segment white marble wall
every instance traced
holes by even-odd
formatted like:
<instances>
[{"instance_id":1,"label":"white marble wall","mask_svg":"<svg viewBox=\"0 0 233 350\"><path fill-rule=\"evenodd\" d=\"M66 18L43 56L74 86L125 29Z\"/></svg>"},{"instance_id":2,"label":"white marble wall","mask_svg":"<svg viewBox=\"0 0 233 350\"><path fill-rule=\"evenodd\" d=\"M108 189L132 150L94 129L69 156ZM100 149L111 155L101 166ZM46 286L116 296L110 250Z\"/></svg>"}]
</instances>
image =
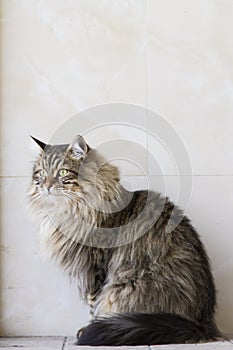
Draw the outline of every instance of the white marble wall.
<instances>
[{"instance_id":1,"label":"white marble wall","mask_svg":"<svg viewBox=\"0 0 233 350\"><path fill-rule=\"evenodd\" d=\"M38 251L37 238L37 227L30 221L25 207L24 194L30 179L31 156L29 134L48 140L69 117L92 106L115 102L123 102L142 106L158 112L179 134L190 156L193 169L193 191L188 213L199 230L211 258L218 291L217 323L223 331L233 333L233 239L232 235L233 191L233 38L233 4L230 0L29 0L1 0L1 58L2 62L1 85L1 171L0 175L2 197L1 204L1 334L6 335L71 335L89 319L87 310L64 274L55 266L43 261ZM120 135L140 144L143 149L139 157L154 188L168 193L174 201L177 197L179 175L160 152L153 137L133 131L117 130L112 125L108 131L95 132L88 141L93 145L99 144L99 136ZM146 186L145 177L133 167L122 164L124 178L128 186L135 188ZM156 155L159 164L164 165L164 178L158 173L153 158L147 151ZM145 127L150 125L149 113L138 118ZM187 205L185 197L177 201L182 207ZM186 173L180 173L184 180L188 178Z\"/></svg>"}]
</instances>

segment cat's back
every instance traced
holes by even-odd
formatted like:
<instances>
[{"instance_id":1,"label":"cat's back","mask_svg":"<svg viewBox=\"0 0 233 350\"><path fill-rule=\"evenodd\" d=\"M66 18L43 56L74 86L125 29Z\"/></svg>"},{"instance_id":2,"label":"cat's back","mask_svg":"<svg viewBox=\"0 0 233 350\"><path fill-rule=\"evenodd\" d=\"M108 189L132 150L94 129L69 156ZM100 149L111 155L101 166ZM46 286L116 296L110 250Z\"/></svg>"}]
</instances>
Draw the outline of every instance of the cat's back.
<instances>
[{"instance_id":1,"label":"cat's back","mask_svg":"<svg viewBox=\"0 0 233 350\"><path fill-rule=\"evenodd\" d=\"M141 190L133 192L132 199L128 206L124 209L125 219L124 223L127 230L133 229L135 237L132 234L132 241L125 250L133 251L140 256L139 251L143 251L145 255L148 255L152 260L159 259L159 261L174 261L175 258L184 261L188 259L194 263L197 261L204 265L208 264L208 258L204 247L201 241L199 234L183 211L177 206L167 197L156 191Z\"/></svg>"},{"instance_id":2,"label":"cat's back","mask_svg":"<svg viewBox=\"0 0 233 350\"><path fill-rule=\"evenodd\" d=\"M115 290L117 285L119 301L118 312L167 312L185 315L190 318L203 322L212 322L215 305L215 289L206 252L198 234L186 216L167 198L162 197L159 193L147 191L136 191L133 196L134 200L131 207L132 213L128 212L127 220L137 217L138 222L135 227L131 226L125 227L137 230L133 233L139 237L129 243L115 248L109 263L108 280L107 290ZM129 289L131 294L130 305L123 296Z\"/></svg>"}]
</instances>

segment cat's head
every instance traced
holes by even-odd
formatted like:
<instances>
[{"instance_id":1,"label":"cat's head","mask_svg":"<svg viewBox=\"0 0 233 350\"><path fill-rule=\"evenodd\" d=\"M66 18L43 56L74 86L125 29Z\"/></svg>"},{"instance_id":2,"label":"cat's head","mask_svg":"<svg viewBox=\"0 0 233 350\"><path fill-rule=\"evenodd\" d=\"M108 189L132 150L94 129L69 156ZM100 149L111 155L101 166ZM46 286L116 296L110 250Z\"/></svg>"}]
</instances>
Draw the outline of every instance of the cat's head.
<instances>
[{"instance_id":1,"label":"cat's head","mask_svg":"<svg viewBox=\"0 0 233 350\"><path fill-rule=\"evenodd\" d=\"M77 205L92 206L98 207L102 206L103 200L109 203L116 195L119 179L119 173L117 168L109 163L95 150L90 148L82 136L78 135L74 139L70 144L52 145L46 144L34 138L33 139L38 145L41 150L40 154L36 160L33 168L31 189L30 191L31 203L38 208L44 205L52 206L53 205L60 205L63 203L69 203Z\"/></svg>"},{"instance_id":2,"label":"cat's head","mask_svg":"<svg viewBox=\"0 0 233 350\"><path fill-rule=\"evenodd\" d=\"M81 164L90 150L90 148L86 143L82 136L78 135L71 144L53 145L46 144L33 137L33 140L37 143L41 150L41 153L34 165L33 172L33 181L34 189L44 196L55 195L59 195L66 191L73 191L75 192L79 190L79 169Z\"/></svg>"}]
</instances>

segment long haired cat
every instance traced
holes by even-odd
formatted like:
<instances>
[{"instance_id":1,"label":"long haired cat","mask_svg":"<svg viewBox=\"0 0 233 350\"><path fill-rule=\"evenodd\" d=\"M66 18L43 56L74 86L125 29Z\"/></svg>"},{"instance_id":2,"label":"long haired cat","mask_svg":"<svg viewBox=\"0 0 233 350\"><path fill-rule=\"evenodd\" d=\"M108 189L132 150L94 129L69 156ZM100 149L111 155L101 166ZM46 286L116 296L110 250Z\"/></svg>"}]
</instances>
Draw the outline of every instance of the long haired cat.
<instances>
[{"instance_id":1,"label":"long haired cat","mask_svg":"<svg viewBox=\"0 0 233 350\"><path fill-rule=\"evenodd\" d=\"M219 334L214 321L216 302L215 287L206 252L195 229L181 211L160 194L152 191L129 192L121 185L118 169L103 158L96 150L89 147L81 136L77 136L71 144L55 145L47 145L34 138L42 151L34 163L30 192L30 203L40 224L40 234L41 244L51 258L55 259L68 273L76 283L83 300L89 304L93 320L83 329L77 341L77 345L144 345L206 341L215 339Z\"/></svg>"}]
</instances>

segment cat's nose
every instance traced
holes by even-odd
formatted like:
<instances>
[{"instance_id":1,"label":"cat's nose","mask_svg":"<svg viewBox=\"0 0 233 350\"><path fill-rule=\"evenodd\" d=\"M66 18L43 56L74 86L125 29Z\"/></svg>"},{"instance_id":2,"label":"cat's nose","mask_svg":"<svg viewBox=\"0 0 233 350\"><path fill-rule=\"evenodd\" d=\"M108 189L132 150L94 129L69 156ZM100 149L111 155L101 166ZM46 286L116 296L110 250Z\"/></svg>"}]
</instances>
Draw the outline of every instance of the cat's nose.
<instances>
[{"instance_id":1,"label":"cat's nose","mask_svg":"<svg viewBox=\"0 0 233 350\"><path fill-rule=\"evenodd\" d=\"M50 193L50 190L52 186L52 184L48 184L50 185L46 186L48 193Z\"/></svg>"},{"instance_id":2,"label":"cat's nose","mask_svg":"<svg viewBox=\"0 0 233 350\"><path fill-rule=\"evenodd\" d=\"M47 189L48 193L50 193L50 191L54 183L55 182L51 180L47 180L45 184L45 188Z\"/></svg>"}]
</instances>

